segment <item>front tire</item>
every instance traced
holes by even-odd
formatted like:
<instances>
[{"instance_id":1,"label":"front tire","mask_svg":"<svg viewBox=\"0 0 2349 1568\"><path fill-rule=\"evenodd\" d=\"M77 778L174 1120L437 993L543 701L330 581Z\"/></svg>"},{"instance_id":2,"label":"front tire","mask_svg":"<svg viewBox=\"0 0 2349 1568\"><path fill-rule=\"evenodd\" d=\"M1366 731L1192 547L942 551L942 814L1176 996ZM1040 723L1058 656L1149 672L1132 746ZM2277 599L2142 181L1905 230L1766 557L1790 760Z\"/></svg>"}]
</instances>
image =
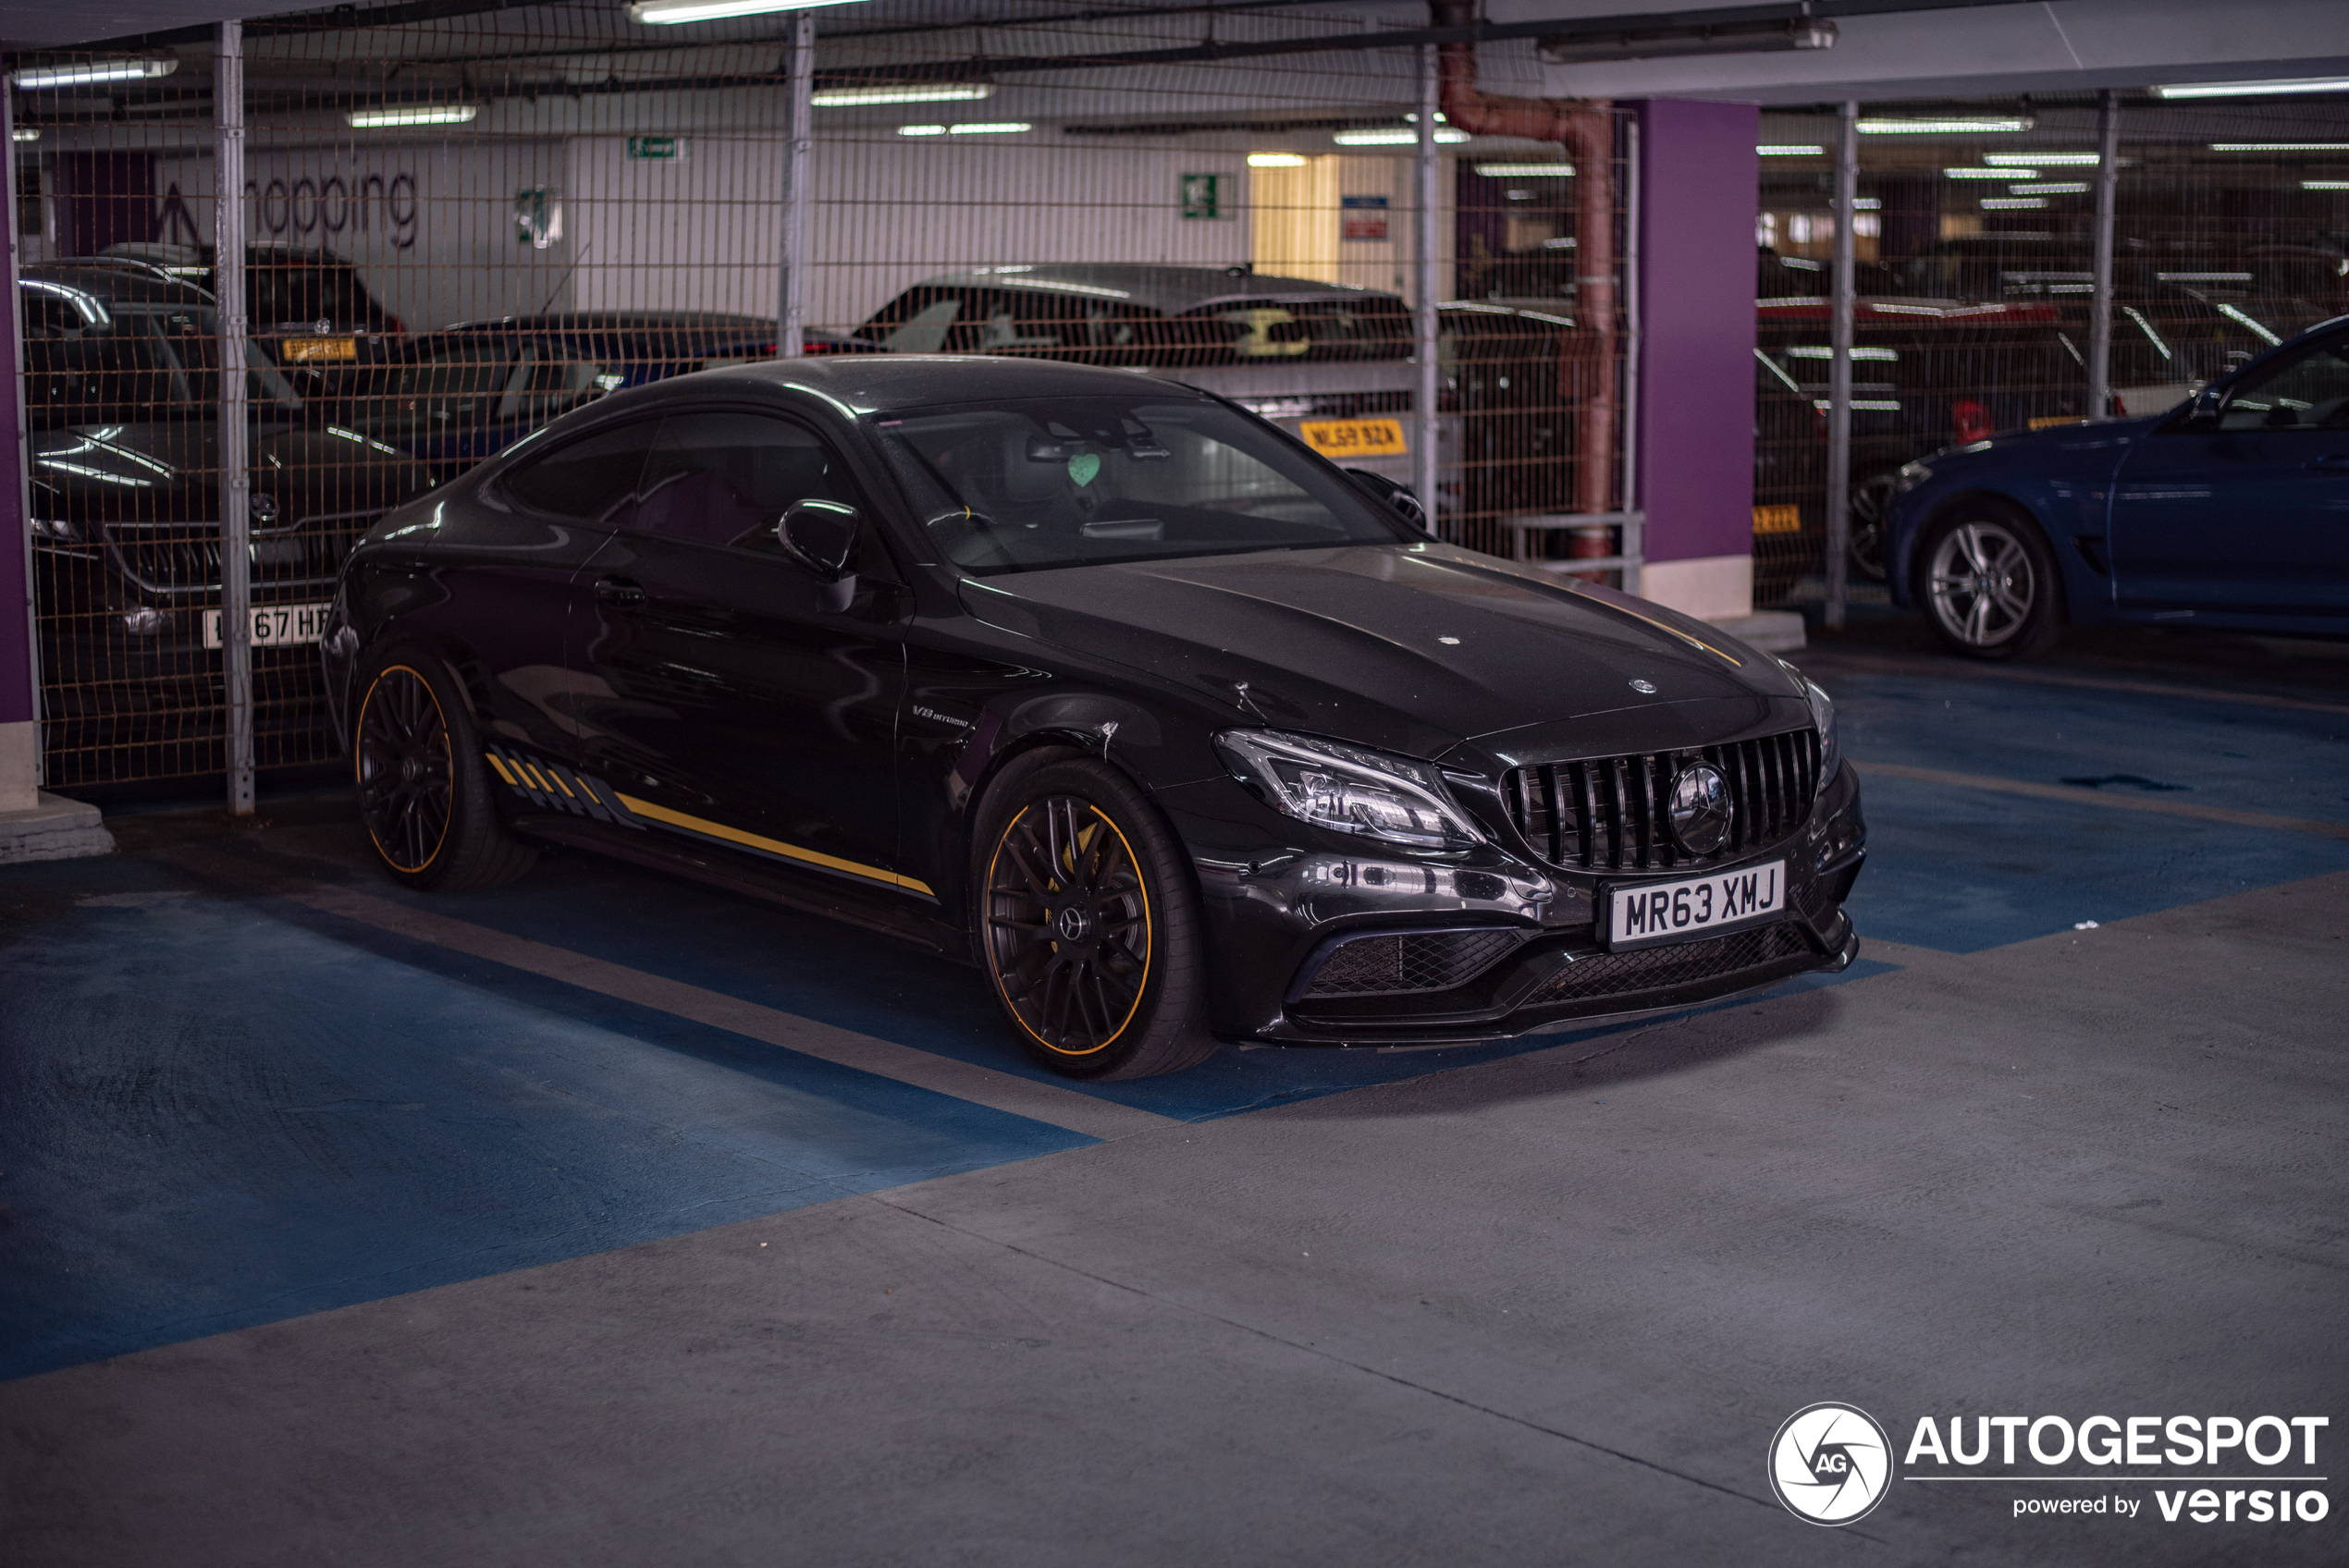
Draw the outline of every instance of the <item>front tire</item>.
<instances>
[{"instance_id":1,"label":"front tire","mask_svg":"<svg viewBox=\"0 0 2349 1568\"><path fill-rule=\"evenodd\" d=\"M990 791L981 812L974 855L975 927L994 995L1030 1059L1057 1073L1089 1080L1132 1079L1180 1071L1207 1060L1217 1047L1203 1023L1202 942L1197 904L1178 841L1133 782L1103 762L1067 753L1046 753L1009 774Z\"/></svg>"},{"instance_id":2,"label":"front tire","mask_svg":"<svg viewBox=\"0 0 2349 1568\"><path fill-rule=\"evenodd\" d=\"M409 647L373 657L363 668L351 745L361 816L385 868L396 880L418 889L450 891L510 881L528 871L537 851L510 839L498 820L478 736L457 681L441 660Z\"/></svg>"},{"instance_id":3,"label":"front tire","mask_svg":"<svg viewBox=\"0 0 2349 1568\"><path fill-rule=\"evenodd\" d=\"M1953 652L1971 658L1997 660L2033 656L2049 650L2060 639L2064 622L2060 570L2039 530L2006 507L1974 502L1936 523L1922 544L1917 597L1935 631Z\"/></svg>"}]
</instances>

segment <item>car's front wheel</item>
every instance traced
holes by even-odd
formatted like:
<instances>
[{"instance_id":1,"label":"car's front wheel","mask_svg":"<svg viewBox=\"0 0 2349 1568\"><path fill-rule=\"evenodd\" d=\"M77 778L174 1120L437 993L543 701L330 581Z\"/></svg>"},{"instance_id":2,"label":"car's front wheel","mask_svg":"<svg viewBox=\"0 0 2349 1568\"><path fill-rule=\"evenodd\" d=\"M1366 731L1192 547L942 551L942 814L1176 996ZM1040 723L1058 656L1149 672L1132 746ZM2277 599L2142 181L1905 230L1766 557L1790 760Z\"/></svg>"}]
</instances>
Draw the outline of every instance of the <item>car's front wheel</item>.
<instances>
[{"instance_id":1,"label":"car's front wheel","mask_svg":"<svg viewBox=\"0 0 2349 1568\"><path fill-rule=\"evenodd\" d=\"M511 880L526 872L537 858L535 850L510 838L498 819L473 718L452 673L437 657L415 648L403 648L372 657L363 668L351 748L361 815L384 866L398 881L419 888L450 891Z\"/></svg>"},{"instance_id":2,"label":"car's front wheel","mask_svg":"<svg viewBox=\"0 0 2349 1568\"><path fill-rule=\"evenodd\" d=\"M1175 1072L1205 1060L1217 1047L1204 1026L1201 925L1178 840L1138 789L1114 767L1082 755L1043 753L1008 773L987 795L974 841L975 923L995 996L1030 1058L1055 1072L1084 1079L1128 1079Z\"/></svg>"},{"instance_id":3,"label":"car's front wheel","mask_svg":"<svg viewBox=\"0 0 2349 1568\"><path fill-rule=\"evenodd\" d=\"M1954 652L1979 659L2003 659L2037 655L2053 646L2060 635L2064 620L2059 569L2038 529L2004 508L1984 503L1964 508L1936 523L1924 542L1919 597L1935 630Z\"/></svg>"}]
</instances>

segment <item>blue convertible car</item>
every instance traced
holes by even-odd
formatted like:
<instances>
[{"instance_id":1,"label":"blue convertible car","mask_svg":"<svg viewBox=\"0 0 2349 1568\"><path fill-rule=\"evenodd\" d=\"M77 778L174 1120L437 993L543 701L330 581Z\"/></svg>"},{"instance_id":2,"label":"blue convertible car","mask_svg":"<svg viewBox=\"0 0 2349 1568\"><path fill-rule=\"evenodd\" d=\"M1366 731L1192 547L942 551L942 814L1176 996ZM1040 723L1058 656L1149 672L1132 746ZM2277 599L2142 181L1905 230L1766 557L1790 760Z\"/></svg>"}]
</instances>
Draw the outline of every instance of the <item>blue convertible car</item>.
<instances>
[{"instance_id":1,"label":"blue convertible car","mask_svg":"<svg viewBox=\"0 0 2349 1568\"><path fill-rule=\"evenodd\" d=\"M1890 521L1889 584L1897 602L1918 607L1955 651L1983 659L2027 655L2051 647L2066 622L2118 621L2349 636L2349 316L2302 332L2159 416L2063 426L1991 438L1949 449L1902 469Z\"/></svg>"}]
</instances>

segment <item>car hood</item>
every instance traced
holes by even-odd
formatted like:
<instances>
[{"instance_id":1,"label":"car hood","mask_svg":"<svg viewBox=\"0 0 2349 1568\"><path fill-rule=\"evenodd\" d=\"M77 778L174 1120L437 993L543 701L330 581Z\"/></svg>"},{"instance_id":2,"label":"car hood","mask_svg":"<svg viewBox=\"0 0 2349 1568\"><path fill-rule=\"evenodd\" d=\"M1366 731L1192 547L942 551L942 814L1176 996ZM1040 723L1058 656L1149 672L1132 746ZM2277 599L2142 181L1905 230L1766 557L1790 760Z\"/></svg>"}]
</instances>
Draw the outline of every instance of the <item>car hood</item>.
<instances>
[{"instance_id":1,"label":"car hood","mask_svg":"<svg viewBox=\"0 0 2349 1568\"><path fill-rule=\"evenodd\" d=\"M1432 759L1469 748L1510 763L1622 749L1705 743L1774 721L1808 722L1801 689L1779 664L1695 619L1611 590L1564 581L1443 545L1357 546L1081 567L963 581L962 602L986 623L1146 672L1226 706L1235 722L1305 730Z\"/></svg>"},{"instance_id":2,"label":"car hood","mask_svg":"<svg viewBox=\"0 0 2349 1568\"><path fill-rule=\"evenodd\" d=\"M35 507L76 524L127 522L214 522L218 517L218 425L209 420L178 420L39 431L31 439ZM314 516L376 510L419 493L430 484L425 470L397 449L340 427L312 428L261 425L252 446L254 490L275 505L268 517L285 525Z\"/></svg>"},{"instance_id":3,"label":"car hood","mask_svg":"<svg viewBox=\"0 0 2349 1568\"><path fill-rule=\"evenodd\" d=\"M2166 419L2170 410L2158 414L2092 423L2077 422L2050 425L2038 430L2006 432L1978 442L1945 448L1922 461L1937 471L1944 465L1968 461L2001 462L2023 455L2060 450L2109 449L2117 455Z\"/></svg>"}]
</instances>

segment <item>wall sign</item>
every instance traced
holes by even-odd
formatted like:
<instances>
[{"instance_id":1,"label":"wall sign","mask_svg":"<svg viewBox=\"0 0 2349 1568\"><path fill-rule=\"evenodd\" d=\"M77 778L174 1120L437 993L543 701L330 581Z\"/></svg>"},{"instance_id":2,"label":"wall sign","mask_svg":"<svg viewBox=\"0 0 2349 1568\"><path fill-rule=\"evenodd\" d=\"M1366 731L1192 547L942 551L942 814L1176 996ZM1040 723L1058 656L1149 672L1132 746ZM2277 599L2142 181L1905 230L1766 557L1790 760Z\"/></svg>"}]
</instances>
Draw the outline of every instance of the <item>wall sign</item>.
<instances>
[{"instance_id":1,"label":"wall sign","mask_svg":"<svg viewBox=\"0 0 2349 1568\"><path fill-rule=\"evenodd\" d=\"M626 139L626 158L633 160L658 161L680 161L689 156L690 142L688 138L662 136L633 136Z\"/></svg>"},{"instance_id":2,"label":"wall sign","mask_svg":"<svg viewBox=\"0 0 2349 1568\"><path fill-rule=\"evenodd\" d=\"M1211 173L1186 173L1180 176L1181 214L1184 219L1220 219L1233 216L1224 210L1223 200L1224 175Z\"/></svg>"},{"instance_id":3,"label":"wall sign","mask_svg":"<svg viewBox=\"0 0 2349 1568\"><path fill-rule=\"evenodd\" d=\"M1341 240L1384 242L1389 239L1388 215L1389 197L1383 195L1347 195L1341 197Z\"/></svg>"}]
</instances>

